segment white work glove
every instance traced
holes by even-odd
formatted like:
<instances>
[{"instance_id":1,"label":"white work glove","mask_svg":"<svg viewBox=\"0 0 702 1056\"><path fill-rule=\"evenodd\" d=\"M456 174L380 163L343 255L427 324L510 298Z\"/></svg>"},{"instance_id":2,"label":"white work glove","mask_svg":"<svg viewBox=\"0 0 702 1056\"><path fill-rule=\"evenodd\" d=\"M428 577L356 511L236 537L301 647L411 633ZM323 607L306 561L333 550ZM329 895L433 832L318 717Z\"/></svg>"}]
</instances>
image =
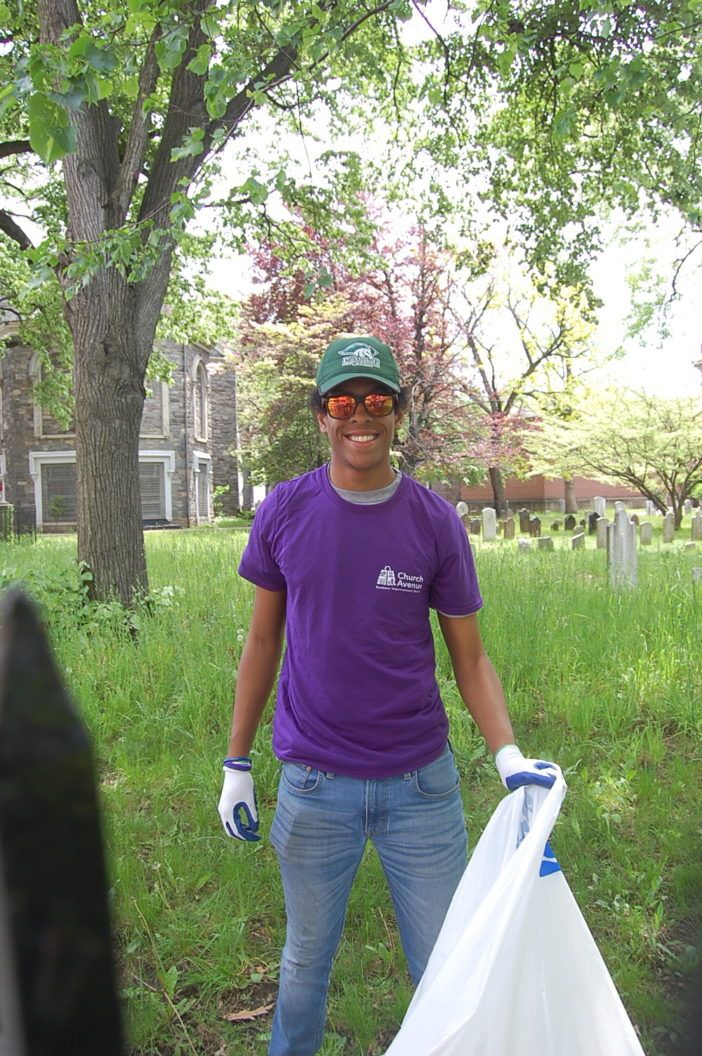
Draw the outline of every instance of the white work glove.
<instances>
[{"instance_id":1,"label":"white work glove","mask_svg":"<svg viewBox=\"0 0 702 1056\"><path fill-rule=\"evenodd\" d=\"M525 758L517 745L510 744L502 747L495 755L495 763L501 779L506 788L511 792L520 787L533 784L546 788L551 788L559 771L557 765L551 762Z\"/></svg>"},{"instance_id":2,"label":"white work glove","mask_svg":"<svg viewBox=\"0 0 702 1056\"><path fill-rule=\"evenodd\" d=\"M224 780L218 809L225 831L229 837L250 842L261 840L258 831L259 825L256 798L251 770L251 761L249 757L236 757L223 760Z\"/></svg>"}]
</instances>

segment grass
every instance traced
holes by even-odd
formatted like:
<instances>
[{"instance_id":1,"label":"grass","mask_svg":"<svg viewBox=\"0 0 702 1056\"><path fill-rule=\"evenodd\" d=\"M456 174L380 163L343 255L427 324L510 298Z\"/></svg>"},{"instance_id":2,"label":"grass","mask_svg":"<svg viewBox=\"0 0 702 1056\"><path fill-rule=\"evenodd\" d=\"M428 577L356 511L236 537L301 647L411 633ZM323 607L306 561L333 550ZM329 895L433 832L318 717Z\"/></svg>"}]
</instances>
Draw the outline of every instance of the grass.
<instances>
[{"instance_id":1,"label":"grass","mask_svg":"<svg viewBox=\"0 0 702 1056\"><path fill-rule=\"evenodd\" d=\"M252 589L235 575L247 532L231 527L146 535L153 601L150 611L135 614L136 638L116 605L84 606L75 566L73 537L40 538L35 544L0 544L0 587L21 579L42 604L57 655L92 735L101 782L123 992L132 1056L258 1056L265 1053L271 1012L228 1022L227 1016L265 1009L274 1002L285 915L274 853L266 840L244 847L223 838L216 810L234 679L251 607ZM556 552L517 552L513 543L477 544L477 563L486 604L480 622L488 650L503 680L519 741L525 751L558 760L570 787L553 840L559 860L650 1056L670 1056L678 1050L686 989L700 954L700 701L702 697L702 585L694 585L692 571L702 557L677 545L640 551L638 590L615 595L608 588L602 551L570 551L568 538L560 536ZM385 1051L411 996L388 894L375 855L369 852L352 894L347 927L334 972L324 1056L375 1056ZM447 655L439 641L437 667L462 775L467 816L473 844L502 794L492 763L453 687ZM255 744L255 770L264 831L271 827L278 767L270 751L270 712Z\"/></svg>"}]
</instances>

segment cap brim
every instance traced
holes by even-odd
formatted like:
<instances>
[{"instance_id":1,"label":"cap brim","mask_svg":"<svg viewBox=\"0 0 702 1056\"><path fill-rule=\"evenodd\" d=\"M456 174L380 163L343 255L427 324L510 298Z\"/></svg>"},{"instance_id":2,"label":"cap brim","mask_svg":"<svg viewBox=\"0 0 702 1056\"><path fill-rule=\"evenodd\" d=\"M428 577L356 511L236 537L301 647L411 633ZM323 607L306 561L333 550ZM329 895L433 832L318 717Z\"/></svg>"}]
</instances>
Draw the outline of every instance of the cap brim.
<instances>
[{"instance_id":1,"label":"cap brim","mask_svg":"<svg viewBox=\"0 0 702 1056\"><path fill-rule=\"evenodd\" d=\"M369 378L390 389L397 393L401 391L400 385L394 382L391 382L383 378L379 378L377 372L371 373L360 369L351 373L347 372L335 376L325 383L324 388L319 390L323 396L338 385L357 377Z\"/></svg>"}]
</instances>

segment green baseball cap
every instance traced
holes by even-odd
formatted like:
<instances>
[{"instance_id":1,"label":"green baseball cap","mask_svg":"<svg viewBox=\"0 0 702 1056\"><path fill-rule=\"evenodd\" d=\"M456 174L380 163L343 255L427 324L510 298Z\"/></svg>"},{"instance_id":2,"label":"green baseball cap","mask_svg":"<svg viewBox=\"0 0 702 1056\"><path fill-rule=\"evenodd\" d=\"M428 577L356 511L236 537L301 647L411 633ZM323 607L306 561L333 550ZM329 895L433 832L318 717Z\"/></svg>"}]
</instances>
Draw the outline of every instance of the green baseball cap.
<instances>
[{"instance_id":1,"label":"green baseball cap","mask_svg":"<svg viewBox=\"0 0 702 1056\"><path fill-rule=\"evenodd\" d=\"M334 339L326 350L316 371L316 382L320 393L324 394L334 387L352 378L363 377L374 379L396 392L401 390L398 367L389 347L377 338L369 336L351 336Z\"/></svg>"}]
</instances>

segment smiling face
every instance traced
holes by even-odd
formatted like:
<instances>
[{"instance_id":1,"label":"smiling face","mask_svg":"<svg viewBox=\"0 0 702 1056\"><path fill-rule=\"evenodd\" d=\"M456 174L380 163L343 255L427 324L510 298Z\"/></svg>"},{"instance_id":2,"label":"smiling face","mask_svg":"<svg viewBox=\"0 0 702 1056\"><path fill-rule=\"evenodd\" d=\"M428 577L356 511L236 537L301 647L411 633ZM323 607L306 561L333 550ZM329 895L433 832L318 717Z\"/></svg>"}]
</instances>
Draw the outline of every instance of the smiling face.
<instances>
[{"instance_id":1,"label":"smiling face","mask_svg":"<svg viewBox=\"0 0 702 1056\"><path fill-rule=\"evenodd\" d=\"M372 490L383 487L393 481L393 471L390 464L390 451L396 427L402 419L402 411L394 411L386 416L375 418L370 415L363 404L359 403L350 419L338 420L324 413L316 413L320 429L328 435L331 451L331 479L335 486L349 490ZM388 392L389 390L370 378L353 378L334 388L328 394L349 394L360 398L372 392Z\"/></svg>"}]
</instances>

